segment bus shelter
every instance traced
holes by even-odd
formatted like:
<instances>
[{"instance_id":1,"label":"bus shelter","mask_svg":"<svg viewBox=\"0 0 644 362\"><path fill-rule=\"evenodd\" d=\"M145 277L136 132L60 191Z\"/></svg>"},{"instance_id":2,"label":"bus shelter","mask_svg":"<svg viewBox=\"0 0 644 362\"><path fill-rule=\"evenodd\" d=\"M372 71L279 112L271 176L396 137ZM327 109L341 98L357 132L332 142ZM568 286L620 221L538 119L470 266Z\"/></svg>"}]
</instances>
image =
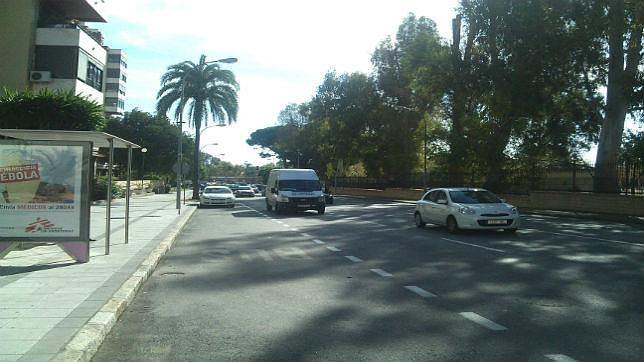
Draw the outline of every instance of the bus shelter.
<instances>
[{"instance_id":1,"label":"bus shelter","mask_svg":"<svg viewBox=\"0 0 644 362\"><path fill-rule=\"evenodd\" d=\"M4 257L18 242L55 243L79 263L89 261L91 187L90 183L92 166L91 157L93 148L108 148L108 155L105 228L105 255L110 253L112 194L112 177L114 166L114 149L127 149L125 217L125 243L128 243L132 153L139 145L104 132L84 131L0 129L0 182L0 258Z\"/></svg>"}]
</instances>

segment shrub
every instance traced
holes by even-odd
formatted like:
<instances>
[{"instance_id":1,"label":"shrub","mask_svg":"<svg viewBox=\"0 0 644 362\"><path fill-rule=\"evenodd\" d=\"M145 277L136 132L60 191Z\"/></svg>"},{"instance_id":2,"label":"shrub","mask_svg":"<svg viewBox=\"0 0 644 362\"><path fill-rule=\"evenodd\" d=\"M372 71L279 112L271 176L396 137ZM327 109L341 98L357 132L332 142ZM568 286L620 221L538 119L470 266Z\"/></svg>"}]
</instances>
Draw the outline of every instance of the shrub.
<instances>
[{"instance_id":1,"label":"shrub","mask_svg":"<svg viewBox=\"0 0 644 362\"><path fill-rule=\"evenodd\" d=\"M103 200L106 198L106 194L109 180L107 176L99 176L93 179L92 196L92 200ZM123 197L125 194L124 189L116 184L116 179L112 177L112 198L116 198Z\"/></svg>"},{"instance_id":2,"label":"shrub","mask_svg":"<svg viewBox=\"0 0 644 362\"><path fill-rule=\"evenodd\" d=\"M89 131L102 130L106 123L103 106L83 96L76 95L72 92L54 91L45 89L35 92L29 90L21 91L4 90L0 95L0 128L37 129L68 130L84 130Z\"/></svg>"}]
</instances>

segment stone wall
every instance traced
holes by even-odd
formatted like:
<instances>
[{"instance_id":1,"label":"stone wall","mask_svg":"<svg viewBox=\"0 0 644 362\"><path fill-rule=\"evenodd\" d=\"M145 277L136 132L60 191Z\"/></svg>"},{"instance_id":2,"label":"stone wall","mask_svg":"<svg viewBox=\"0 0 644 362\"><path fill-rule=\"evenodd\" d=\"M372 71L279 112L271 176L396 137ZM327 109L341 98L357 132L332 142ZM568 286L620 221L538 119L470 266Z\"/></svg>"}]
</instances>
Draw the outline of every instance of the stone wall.
<instances>
[{"instance_id":1,"label":"stone wall","mask_svg":"<svg viewBox=\"0 0 644 362\"><path fill-rule=\"evenodd\" d=\"M632 196L608 194L602 194L579 192L547 191L534 191L527 195L499 195L510 203L522 209L567 211L636 216L644 216L644 196ZM345 195L360 196L377 199L416 200L420 199L423 193L422 189L404 189L392 188L384 190L373 189L339 188L334 192L339 195Z\"/></svg>"}]
</instances>

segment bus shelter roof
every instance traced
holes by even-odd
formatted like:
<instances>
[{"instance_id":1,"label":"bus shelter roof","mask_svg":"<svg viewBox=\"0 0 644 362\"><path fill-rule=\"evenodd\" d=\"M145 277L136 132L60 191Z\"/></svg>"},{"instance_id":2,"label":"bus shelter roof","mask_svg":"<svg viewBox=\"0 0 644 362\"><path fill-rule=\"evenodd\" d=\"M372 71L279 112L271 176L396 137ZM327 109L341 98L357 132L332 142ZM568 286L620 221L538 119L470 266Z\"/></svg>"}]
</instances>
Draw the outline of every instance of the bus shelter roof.
<instances>
[{"instance_id":1,"label":"bus shelter roof","mask_svg":"<svg viewBox=\"0 0 644 362\"><path fill-rule=\"evenodd\" d=\"M0 129L0 135L7 137L24 140L43 141L91 141L94 147L110 147L109 140L113 140L113 148L126 148L130 147L135 149L140 147L139 145L110 134L104 132L90 131L47 130L4 129Z\"/></svg>"}]
</instances>

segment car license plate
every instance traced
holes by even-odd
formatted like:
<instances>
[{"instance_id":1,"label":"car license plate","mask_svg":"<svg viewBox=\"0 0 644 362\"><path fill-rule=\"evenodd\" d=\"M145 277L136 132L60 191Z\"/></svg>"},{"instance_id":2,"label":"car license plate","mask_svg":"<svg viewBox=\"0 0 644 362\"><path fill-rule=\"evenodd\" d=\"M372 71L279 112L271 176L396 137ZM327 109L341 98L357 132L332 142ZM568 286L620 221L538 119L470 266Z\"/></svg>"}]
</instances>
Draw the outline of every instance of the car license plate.
<instances>
[{"instance_id":1,"label":"car license plate","mask_svg":"<svg viewBox=\"0 0 644 362\"><path fill-rule=\"evenodd\" d=\"M503 225L507 224L506 220L488 220L487 223L489 225Z\"/></svg>"}]
</instances>

